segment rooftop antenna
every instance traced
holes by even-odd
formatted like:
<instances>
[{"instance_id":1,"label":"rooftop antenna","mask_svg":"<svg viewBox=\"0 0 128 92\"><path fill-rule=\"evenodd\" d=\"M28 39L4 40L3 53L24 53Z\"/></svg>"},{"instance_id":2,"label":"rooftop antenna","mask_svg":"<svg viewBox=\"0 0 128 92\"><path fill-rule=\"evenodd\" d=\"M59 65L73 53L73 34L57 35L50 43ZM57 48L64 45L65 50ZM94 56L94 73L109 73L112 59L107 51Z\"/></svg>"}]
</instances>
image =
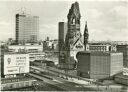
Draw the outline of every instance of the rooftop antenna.
<instances>
[{"instance_id":1,"label":"rooftop antenna","mask_svg":"<svg viewBox=\"0 0 128 92\"><path fill-rule=\"evenodd\" d=\"M23 7L21 9L21 14L25 14L26 13L26 9L27 8Z\"/></svg>"}]
</instances>

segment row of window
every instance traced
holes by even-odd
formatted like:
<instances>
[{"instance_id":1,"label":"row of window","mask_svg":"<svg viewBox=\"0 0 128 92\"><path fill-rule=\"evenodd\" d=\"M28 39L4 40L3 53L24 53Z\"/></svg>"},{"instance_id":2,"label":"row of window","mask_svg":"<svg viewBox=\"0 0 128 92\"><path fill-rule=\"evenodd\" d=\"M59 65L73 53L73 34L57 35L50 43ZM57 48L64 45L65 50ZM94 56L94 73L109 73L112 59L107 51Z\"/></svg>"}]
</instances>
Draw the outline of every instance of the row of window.
<instances>
[{"instance_id":1,"label":"row of window","mask_svg":"<svg viewBox=\"0 0 128 92\"><path fill-rule=\"evenodd\" d=\"M90 50L105 50L106 52L107 48L105 47L89 47Z\"/></svg>"},{"instance_id":2,"label":"row of window","mask_svg":"<svg viewBox=\"0 0 128 92\"><path fill-rule=\"evenodd\" d=\"M19 78L21 79L17 78L15 79L7 79L0 81L3 83L1 84L8 83L21 81L26 81L31 79L27 78Z\"/></svg>"},{"instance_id":3,"label":"row of window","mask_svg":"<svg viewBox=\"0 0 128 92\"><path fill-rule=\"evenodd\" d=\"M27 81L14 83L5 84L1 86L1 90L6 90L16 88L26 87L34 85L36 82L36 80L30 80L32 81Z\"/></svg>"}]
</instances>

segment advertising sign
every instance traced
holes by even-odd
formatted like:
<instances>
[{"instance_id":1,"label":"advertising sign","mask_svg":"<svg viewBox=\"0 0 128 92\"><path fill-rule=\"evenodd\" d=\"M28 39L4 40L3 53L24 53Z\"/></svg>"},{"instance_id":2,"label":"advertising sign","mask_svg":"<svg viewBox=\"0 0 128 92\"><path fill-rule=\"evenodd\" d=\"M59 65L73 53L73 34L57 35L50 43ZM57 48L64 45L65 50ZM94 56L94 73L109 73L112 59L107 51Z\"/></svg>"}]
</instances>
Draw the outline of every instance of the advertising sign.
<instances>
[{"instance_id":1,"label":"advertising sign","mask_svg":"<svg viewBox=\"0 0 128 92\"><path fill-rule=\"evenodd\" d=\"M27 54L8 54L4 55L4 75L11 74L27 73L29 72L29 55Z\"/></svg>"}]
</instances>

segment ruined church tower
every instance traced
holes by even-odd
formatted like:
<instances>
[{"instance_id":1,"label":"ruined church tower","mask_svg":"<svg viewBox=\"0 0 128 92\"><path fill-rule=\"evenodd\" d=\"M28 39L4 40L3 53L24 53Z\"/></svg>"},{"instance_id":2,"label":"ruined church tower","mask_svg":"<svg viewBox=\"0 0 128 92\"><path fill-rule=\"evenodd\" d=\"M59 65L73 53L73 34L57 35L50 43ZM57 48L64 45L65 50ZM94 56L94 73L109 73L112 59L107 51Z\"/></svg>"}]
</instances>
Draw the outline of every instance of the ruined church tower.
<instances>
[{"instance_id":1,"label":"ruined church tower","mask_svg":"<svg viewBox=\"0 0 128 92\"><path fill-rule=\"evenodd\" d=\"M84 49L84 45L81 38L82 38L82 36L80 30L80 20L81 16L79 8L79 6L78 2L74 2L76 3L73 3L71 7L67 16L68 20L68 25L67 23L68 28L65 40L64 51L61 52L61 58L63 59L60 59L60 67L66 69L74 69L78 66L76 66L77 64L76 53L80 51L83 51Z\"/></svg>"}]
</instances>

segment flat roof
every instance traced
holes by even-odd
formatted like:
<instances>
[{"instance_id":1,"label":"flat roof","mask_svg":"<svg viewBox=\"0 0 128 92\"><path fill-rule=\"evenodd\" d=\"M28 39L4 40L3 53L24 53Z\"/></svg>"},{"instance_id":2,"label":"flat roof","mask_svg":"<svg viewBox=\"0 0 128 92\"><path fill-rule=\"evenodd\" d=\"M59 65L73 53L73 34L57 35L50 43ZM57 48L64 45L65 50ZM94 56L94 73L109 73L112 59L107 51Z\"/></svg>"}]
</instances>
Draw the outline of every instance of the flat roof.
<instances>
[{"instance_id":1,"label":"flat roof","mask_svg":"<svg viewBox=\"0 0 128 92\"><path fill-rule=\"evenodd\" d=\"M4 55L16 54L27 54L29 53L23 52L5 52Z\"/></svg>"},{"instance_id":2,"label":"flat roof","mask_svg":"<svg viewBox=\"0 0 128 92\"><path fill-rule=\"evenodd\" d=\"M117 54L124 54L122 52L118 52L110 51L105 52L103 51L81 51L77 53L77 55L80 54L86 54L87 53L93 55L104 55Z\"/></svg>"},{"instance_id":3,"label":"flat roof","mask_svg":"<svg viewBox=\"0 0 128 92\"><path fill-rule=\"evenodd\" d=\"M114 45L106 44L89 44L89 46L112 46Z\"/></svg>"},{"instance_id":4,"label":"flat roof","mask_svg":"<svg viewBox=\"0 0 128 92\"><path fill-rule=\"evenodd\" d=\"M77 53L108 53L106 54L113 53L121 53L121 52L109 51L80 51Z\"/></svg>"},{"instance_id":5,"label":"flat roof","mask_svg":"<svg viewBox=\"0 0 128 92\"><path fill-rule=\"evenodd\" d=\"M42 45L9 45L10 47L13 46L44 46Z\"/></svg>"}]
</instances>

